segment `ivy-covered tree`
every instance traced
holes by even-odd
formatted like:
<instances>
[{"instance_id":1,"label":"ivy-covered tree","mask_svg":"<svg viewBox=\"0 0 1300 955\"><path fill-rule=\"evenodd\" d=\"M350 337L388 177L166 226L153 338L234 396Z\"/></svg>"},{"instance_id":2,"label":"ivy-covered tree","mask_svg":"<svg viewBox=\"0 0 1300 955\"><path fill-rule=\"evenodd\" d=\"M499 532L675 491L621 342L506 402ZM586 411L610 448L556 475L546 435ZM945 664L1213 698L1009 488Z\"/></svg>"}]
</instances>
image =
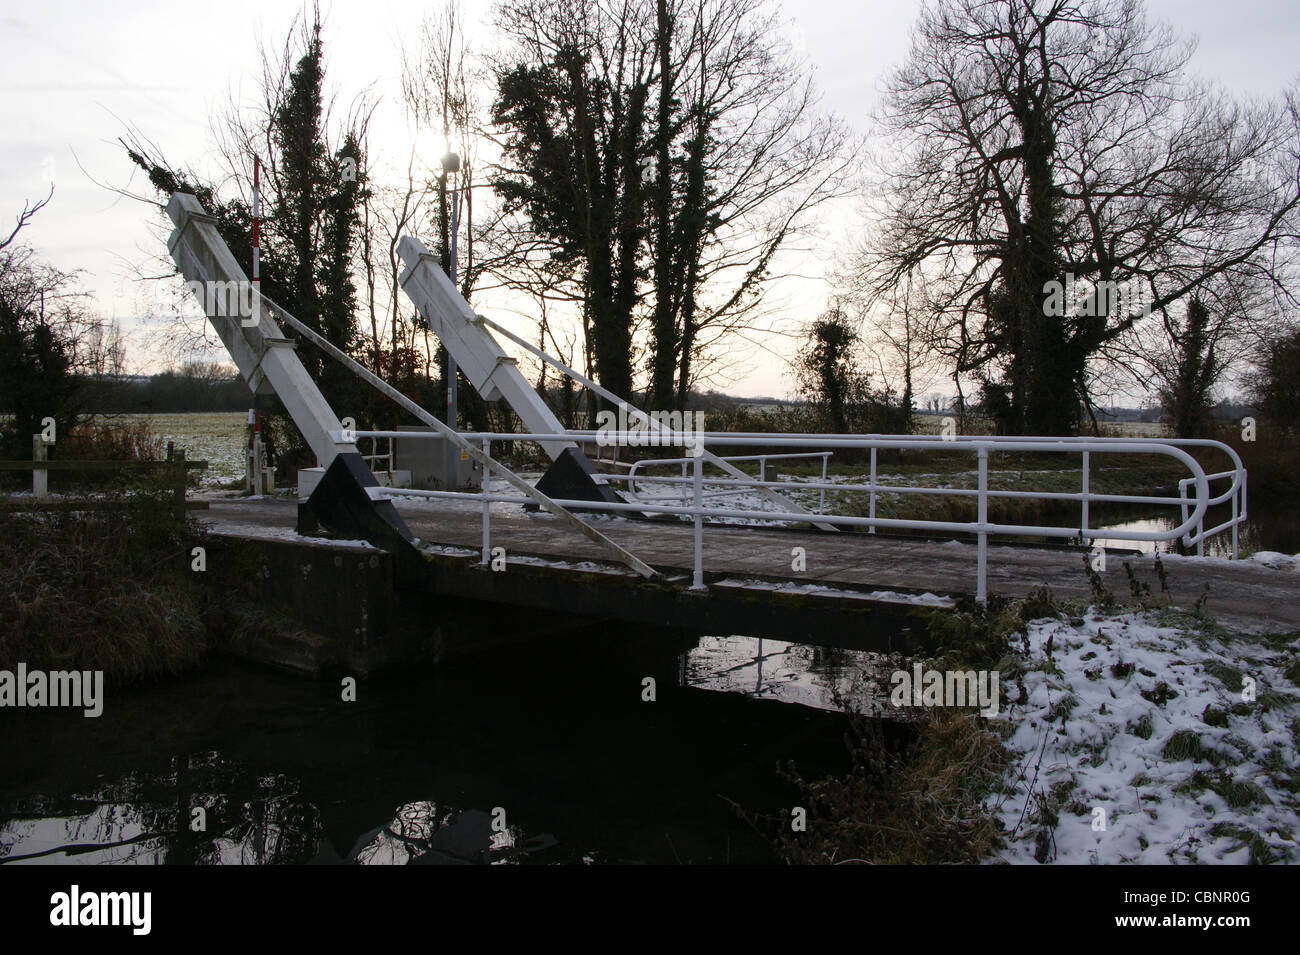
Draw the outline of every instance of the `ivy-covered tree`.
<instances>
[{"instance_id":1,"label":"ivy-covered tree","mask_svg":"<svg viewBox=\"0 0 1300 955\"><path fill-rule=\"evenodd\" d=\"M745 333L761 324L763 292L779 275L777 255L801 234L817 205L843 193L847 134L837 119L819 114L810 72L786 41L778 10L770 0L630 0L558 0L502 5L497 25L513 46L495 65L496 97L492 119L506 149L493 184L529 247L530 274L522 281L537 295L579 304L590 365L603 386L630 397L635 374L644 372L651 408L683 407L693 384L744 352Z\"/></svg>"},{"instance_id":2,"label":"ivy-covered tree","mask_svg":"<svg viewBox=\"0 0 1300 955\"><path fill-rule=\"evenodd\" d=\"M606 22L582 41L577 33L563 38L551 49L540 48L534 61L516 63L500 72L492 120L508 132L504 151L511 168L499 172L492 183L510 211L522 212L536 235L550 248L550 267L578 285L588 352L597 379L617 395L631 395L633 382L632 335L633 312L645 266L640 257L645 225L641 161L645 154L645 110L653 61L648 45L628 50L621 59L609 59L594 37L610 37L613 43L627 40Z\"/></svg>"},{"instance_id":3,"label":"ivy-covered tree","mask_svg":"<svg viewBox=\"0 0 1300 955\"><path fill-rule=\"evenodd\" d=\"M25 206L12 233L0 242L0 412L9 416L0 420L0 445L6 458L31 458L33 434L42 433L44 418L54 418L57 435L66 434L76 420L82 385L77 376L79 333L92 325L82 313L80 296L71 290L73 276L45 264L30 246L18 240L19 234L35 213L49 201L49 197L33 207Z\"/></svg>"},{"instance_id":4,"label":"ivy-covered tree","mask_svg":"<svg viewBox=\"0 0 1300 955\"><path fill-rule=\"evenodd\" d=\"M299 31L296 60L288 54L278 70L267 69L265 81L266 111L254 121L232 116L230 138L236 145L237 177L248 181L254 153L260 156L264 172L259 270L262 293L345 352L356 353L362 345L354 270L367 184L362 122L345 131L338 146L331 146L327 130L328 110L323 90L325 69L319 14ZM171 165L138 139L125 143L129 155L164 198L177 191L191 192L216 220L217 228L237 260L252 269L252 211L247 198L223 195L210 181ZM362 419L374 400L352 374L306 342L297 349L302 362L336 412ZM300 460L308 453L295 428L283 428ZM285 416L277 400L275 414Z\"/></svg>"},{"instance_id":5,"label":"ivy-covered tree","mask_svg":"<svg viewBox=\"0 0 1300 955\"><path fill-rule=\"evenodd\" d=\"M869 377L859 370L859 335L845 313L837 306L812 323L796 365L796 373L804 397L818 413L823 427L831 433L850 433L852 411L866 400L869 394Z\"/></svg>"},{"instance_id":6,"label":"ivy-covered tree","mask_svg":"<svg viewBox=\"0 0 1300 955\"><path fill-rule=\"evenodd\" d=\"M44 418L54 418L57 434L67 432L75 420L80 386L73 369L75 346L69 338L61 334L57 324L0 289L0 410L10 413L0 434L5 456L11 458L31 458L32 435L42 432Z\"/></svg>"},{"instance_id":7,"label":"ivy-covered tree","mask_svg":"<svg viewBox=\"0 0 1300 955\"><path fill-rule=\"evenodd\" d=\"M862 282L877 297L888 296L907 275L924 274L939 320L932 346L950 359L955 377L977 377L1004 430L1019 434L1065 434L1074 431L1090 406L1089 386L1096 368L1156 315L1198 296L1208 300L1216 286L1254 282L1289 299L1286 269L1300 198L1297 176L1295 101L1241 104L1191 76L1192 45L1146 17L1141 0L928 0L922 6L908 58L885 79L880 124L879 215L861 254ZM1078 282L1083 306L1059 308L1052 291ZM1129 293L1115 303L1114 290Z\"/></svg>"},{"instance_id":8,"label":"ivy-covered tree","mask_svg":"<svg viewBox=\"0 0 1300 955\"><path fill-rule=\"evenodd\" d=\"M1222 373L1223 366L1209 310L1200 298L1192 298L1187 307L1185 320L1180 328L1171 328L1170 337L1174 347L1167 368L1163 366L1165 380L1159 389L1159 396L1163 406L1165 422L1176 437L1195 438L1206 436L1213 431L1212 392Z\"/></svg>"},{"instance_id":9,"label":"ivy-covered tree","mask_svg":"<svg viewBox=\"0 0 1300 955\"><path fill-rule=\"evenodd\" d=\"M1298 430L1297 409L1300 409L1300 329L1294 328L1264 345L1261 365L1254 390L1254 398L1261 416L1275 432L1293 433Z\"/></svg>"}]
</instances>

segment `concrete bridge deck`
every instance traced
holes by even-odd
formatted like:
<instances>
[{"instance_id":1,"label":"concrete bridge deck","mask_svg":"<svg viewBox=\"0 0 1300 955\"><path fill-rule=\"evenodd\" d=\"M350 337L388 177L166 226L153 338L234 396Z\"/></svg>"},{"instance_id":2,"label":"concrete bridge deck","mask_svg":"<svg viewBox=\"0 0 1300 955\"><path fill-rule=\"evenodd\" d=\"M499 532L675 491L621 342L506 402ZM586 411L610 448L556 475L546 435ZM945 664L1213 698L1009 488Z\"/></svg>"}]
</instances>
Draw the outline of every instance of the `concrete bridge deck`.
<instances>
[{"instance_id":1,"label":"concrete bridge deck","mask_svg":"<svg viewBox=\"0 0 1300 955\"><path fill-rule=\"evenodd\" d=\"M714 524L704 529L705 568L711 596L731 605L742 591L751 605L762 595L808 595L820 604L867 601L883 605L948 605L975 590L975 549L972 543L856 533L826 533L810 530ZM1254 632L1289 632L1300 628L1300 573L1295 569L1274 569L1257 562L1167 557L1165 563L1172 602L1190 608L1210 585L1205 608L1226 627ZM506 548L508 568L589 574L595 569L629 577L626 568L609 566L608 554L546 513L527 513L512 505L493 505L492 545ZM1090 590L1079 549L990 544L989 552L989 593L1020 597L1045 584L1059 597L1089 596ZM476 564L481 543L481 506L469 497L465 503L396 501L396 507L422 545L467 567ZM682 586L689 583L692 554L692 527L683 521L645 521L596 516L589 518L601 531ZM296 521L296 500L289 498L212 500L203 520L216 533L237 536L291 535ZM522 597L506 581L513 575L480 573L476 576L444 579L435 587L477 598L566 607L562 587L544 597ZM1151 556L1111 549L1103 581L1121 601L1130 595L1125 560L1157 596L1161 592ZM688 613L680 626L704 626L720 614ZM805 548L806 571L791 571L794 547ZM599 603L581 602L585 611L601 614Z\"/></svg>"}]
</instances>

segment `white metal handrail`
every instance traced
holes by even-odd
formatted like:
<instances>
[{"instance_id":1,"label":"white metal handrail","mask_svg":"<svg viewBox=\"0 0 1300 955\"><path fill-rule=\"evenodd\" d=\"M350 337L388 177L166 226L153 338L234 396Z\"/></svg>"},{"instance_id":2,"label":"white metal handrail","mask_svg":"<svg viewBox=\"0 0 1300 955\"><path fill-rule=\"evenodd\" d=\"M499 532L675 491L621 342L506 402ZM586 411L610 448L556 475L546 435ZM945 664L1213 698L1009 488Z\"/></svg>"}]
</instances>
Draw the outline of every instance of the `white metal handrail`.
<instances>
[{"instance_id":1,"label":"white metal handrail","mask_svg":"<svg viewBox=\"0 0 1300 955\"><path fill-rule=\"evenodd\" d=\"M1204 540L1230 528L1232 533L1232 559L1239 558L1239 528L1248 518L1247 495L1247 472L1239 455L1230 445L1213 439L1164 438L1156 439L1126 437L1101 439L1112 445L1157 443L1186 448L1205 448L1222 452L1231 460L1232 468L1208 476L1210 481L1232 477L1231 487L1207 502L1210 507L1231 501L1233 513L1231 519L1207 530L1201 524L1195 534L1186 536L1183 543L1187 546L1197 545L1197 555L1204 555ZM1091 478L1090 454L1082 453L1081 477L1084 496L1081 502L1081 529L1089 526L1089 503L1094 500L1105 503L1168 503L1168 499L1137 498L1128 496L1108 499L1101 496L1086 497ZM881 486L877 484L877 449L873 446L870 451L869 514L874 517L878 491L909 493L905 488ZM828 439L885 438L892 440L918 442L934 441L933 437L925 435L874 435L828 434L820 437ZM719 437L756 439L763 442L773 437L773 432L706 432L700 436L707 442ZM1058 445L1075 442L1081 439L1056 436L1025 436L1016 438L1017 441L1048 445ZM964 445L974 441L988 440L988 436L968 435L946 435L939 439L953 445ZM1185 496L1190 479L1181 479L1180 495ZM573 432L577 434L592 434L596 432ZM1184 503L1183 514L1186 519L1186 507ZM876 532L873 526L867 533Z\"/></svg>"},{"instance_id":2,"label":"white metal handrail","mask_svg":"<svg viewBox=\"0 0 1300 955\"><path fill-rule=\"evenodd\" d=\"M873 451L891 449L959 450L976 455L978 482L977 488L937 488L879 484L875 477L866 485L825 484L825 488L866 490L873 495L882 491L976 497L978 517L973 522L877 518L873 508L867 517L823 513L816 520L837 526L974 534L977 546L977 600L987 600L987 546L990 535L1084 540L1159 541L1183 539L1188 545L1209 534L1203 528L1204 515L1212 500L1229 500L1228 496L1211 497L1208 476L1197 460L1175 442L1126 439L967 438L960 441L924 436L872 436L708 433L697 438L717 447L847 448ZM1179 481L1180 496L1094 494L1088 487L1089 464L1085 462L1080 492L1061 492L991 489L988 483L988 455L1005 452L1161 455L1180 461L1191 475ZM702 534L705 517L806 523L810 516L804 511L707 506L705 492L704 457L691 455L693 500L689 505L638 501L630 503L555 499L557 505L618 514L635 512L674 515L690 519L694 526L693 588L704 587ZM1083 519L1078 527L1018 525L989 522L988 503L991 498L1079 500ZM1181 507L1184 521L1174 528L1157 531L1090 528L1087 517L1090 502L1146 503ZM490 492L491 467L483 469L479 494L483 513L483 563L490 562L491 503L527 504L528 497ZM461 433L462 439L481 446L483 457L489 460L492 441L556 441L560 434L477 433ZM373 488L369 491L376 500L404 496L465 499L464 493L407 489ZM645 432L603 432L602 441L644 446ZM709 478L707 483L755 489L782 482ZM357 436L419 438L432 437L419 432L356 432ZM1245 486L1244 467L1218 475L1235 479L1226 496ZM629 475L604 475L609 480L627 479ZM563 437L578 438L583 432L566 432ZM685 444L696 439L686 435Z\"/></svg>"},{"instance_id":3,"label":"white metal handrail","mask_svg":"<svg viewBox=\"0 0 1300 955\"><path fill-rule=\"evenodd\" d=\"M758 481L750 481L738 478L709 481L713 484L777 488L784 482L768 482L766 478L768 462L775 460L796 460L821 459L822 465L821 477L823 485L800 484L804 488L821 487L818 514L825 510L825 485L828 475L829 460L833 451L746 455L729 455L718 459L732 464L758 461L759 469ZM636 486L637 480L645 484L670 484L681 483L688 478L687 469L693 458L677 458L639 460L631 464L626 476L615 476L614 480L628 480L627 494L634 500L642 500ZM672 478L648 477L637 477L637 472L643 467L665 466L680 465L682 470L682 481ZM718 497L732 492L724 490L713 494Z\"/></svg>"},{"instance_id":4,"label":"white metal handrail","mask_svg":"<svg viewBox=\"0 0 1300 955\"><path fill-rule=\"evenodd\" d=\"M1237 482L1226 491L1210 500L1210 507L1221 503L1230 498L1232 506L1232 518L1206 530L1202 522L1198 524L1197 533L1190 539L1196 543L1197 556L1204 556L1204 544L1205 540L1230 528L1232 535L1232 555L1235 560L1239 555L1239 526L1246 521L1246 499L1244 473L1240 485L1240 493L1234 493L1237 488ZM1226 471L1208 475L1207 480L1214 481L1236 476L1236 472ZM1179 480L1180 495L1185 498L1188 478ZM1185 520L1187 516L1187 500L1182 502L1182 513Z\"/></svg>"},{"instance_id":5,"label":"white metal handrail","mask_svg":"<svg viewBox=\"0 0 1300 955\"><path fill-rule=\"evenodd\" d=\"M1207 475L1209 481L1232 479L1230 487L1208 500L1209 508L1231 501L1233 515L1227 520L1206 530L1201 522L1195 534L1184 536L1184 546L1196 546L1198 556L1204 556L1204 541L1229 529L1232 535L1231 552L1233 560L1240 556L1239 528L1248 518L1247 495L1247 472L1237 452L1231 446L1213 439L1158 438L1108 438L1102 440L1115 445L1157 442L1178 447L1206 448L1223 452L1234 465L1227 470ZM1081 501L1081 528L1088 528L1090 502L1169 505L1174 499L1163 497L1088 494L1091 479L1090 452L1082 453L1082 495L1054 492L1031 492L1031 496L1043 499L1072 499ZM877 449L872 446L870 458L870 476L868 485L837 484L821 489L823 505L826 489L867 491L870 496L870 514L874 517L878 492L927 494L976 495L977 491L969 489L931 489L877 484ZM1015 440L1046 445L1069 444L1079 439L1051 436L1027 436ZM825 436L829 438L887 437L892 440L933 441L933 437L921 435L859 436L842 434ZM719 436L764 439L772 437L770 432L705 433L705 441ZM989 439L983 436L953 435L939 439L956 446ZM1179 483L1183 519L1187 519L1187 489L1193 480L1185 477ZM1021 496L1019 492L989 491L992 497ZM800 487L813 490L820 486L804 482ZM710 484L725 483L711 478Z\"/></svg>"}]
</instances>

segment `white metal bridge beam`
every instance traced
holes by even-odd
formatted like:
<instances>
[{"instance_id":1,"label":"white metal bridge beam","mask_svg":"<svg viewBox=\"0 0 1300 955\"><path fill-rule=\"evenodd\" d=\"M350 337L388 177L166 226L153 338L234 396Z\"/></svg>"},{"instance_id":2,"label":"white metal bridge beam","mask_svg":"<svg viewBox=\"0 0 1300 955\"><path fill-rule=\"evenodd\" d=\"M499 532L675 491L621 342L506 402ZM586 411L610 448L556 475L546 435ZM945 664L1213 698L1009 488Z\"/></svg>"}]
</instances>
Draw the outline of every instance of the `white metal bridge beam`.
<instances>
[{"instance_id":1,"label":"white metal bridge beam","mask_svg":"<svg viewBox=\"0 0 1300 955\"><path fill-rule=\"evenodd\" d=\"M166 210L175 227L168 241L169 252L188 283L199 283L206 292L200 304L253 393L276 393L322 466L328 467L339 453L358 453L354 442L338 440L342 425L300 362L291 340L287 339L218 232L213 217L205 213L196 196L178 191L172 195ZM251 303L251 314L240 314L240 308L231 306L235 301Z\"/></svg>"},{"instance_id":2,"label":"white metal bridge beam","mask_svg":"<svg viewBox=\"0 0 1300 955\"><path fill-rule=\"evenodd\" d=\"M502 349L441 268L437 259L417 237L405 236L399 241L398 251L406 265L400 284L435 334L455 359L460 370L483 399L488 401L504 398L523 423L526 431L538 434L560 434L566 430L518 368L516 360ZM541 444L553 461L567 448L577 448L574 442L552 441Z\"/></svg>"}]
</instances>

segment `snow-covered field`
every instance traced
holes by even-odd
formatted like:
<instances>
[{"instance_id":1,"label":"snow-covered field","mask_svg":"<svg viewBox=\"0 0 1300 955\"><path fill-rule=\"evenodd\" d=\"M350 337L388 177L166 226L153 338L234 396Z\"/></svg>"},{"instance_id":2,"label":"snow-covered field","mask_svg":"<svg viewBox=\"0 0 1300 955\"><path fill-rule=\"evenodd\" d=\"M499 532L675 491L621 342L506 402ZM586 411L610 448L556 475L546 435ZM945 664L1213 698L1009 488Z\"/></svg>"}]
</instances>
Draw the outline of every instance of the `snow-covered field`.
<instances>
[{"instance_id":1,"label":"snow-covered field","mask_svg":"<svg viewBox=\"0 0 1300 955\"><path fill-rule=\"evenodd\" d=\"M165 442L173 441L176 447L184 449L189 460L208 460L208 469L202 473L201 481L206 486L244 477L244 455L247 414L242 412L208 412L204 413L188 413L121 416L128 419L143 418L149 421L151 430Z\"/></svg>"},{"instance_id":2,"label":"snow-covered field","mask_svg":"<svg viewBox=\"0 0 1300 955\"><path fill-rule=\"evenodd\" d=\"M1274 638L1234 635L1192 616L1171 610L1035 622L1027 627L1028 671L1008 688L1009 704L997 719L1010 734L1006 745L1019 756L1008 781L1012 791L993 800L1010 839L1000 859L1007 862L1134 863L1297 861L1300 717L1298 634Z\"/></svg>"}]
</instances>

